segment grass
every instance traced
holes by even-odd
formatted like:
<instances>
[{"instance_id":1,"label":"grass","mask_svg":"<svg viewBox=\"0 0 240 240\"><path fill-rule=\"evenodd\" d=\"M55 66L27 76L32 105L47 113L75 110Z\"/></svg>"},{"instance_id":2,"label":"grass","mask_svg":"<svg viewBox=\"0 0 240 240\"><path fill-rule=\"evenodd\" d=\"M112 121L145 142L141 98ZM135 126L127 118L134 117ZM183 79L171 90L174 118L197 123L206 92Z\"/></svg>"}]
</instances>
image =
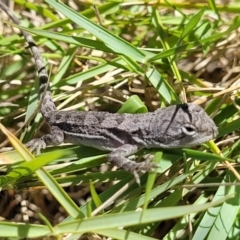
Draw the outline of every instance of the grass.
<instances>
[{"instance_id":1,"label":"grass","mask_svg":"<svg viewBox=\"0 0 240 240\"><path fill-rule=\"evenodd\" d=\"M219 134L216 140L193 149L153 150L154 160L160 165L155 173L141 175L141 187L135 183L132 174L113 168L106 163L106 153L89 147L68 145L56 147L50 147L39 156L34 157L21 143L45 133L47 129L39 113L32 122L38 103L38 88L33 63L23 38L17 33L11 22L1 16L7 23L0 38L0 89L1 148L0 159L2 198L0 205L0 216L4 219L0 223L0 236L5 239L16 238L42 238L48 235L53 235L60 239L78 239L88 237L95 239L154 239L239 239L239 177L238 173L239 149L238 131L239 127L238 96L238 43L240 19L236 12L240 11L238 3L223 5L218 4L213 1L204 4L149 1L96 3L98 13L94 11L92 4L89 0L78 6L71 3L78 11L57 1L48 0L34 4L20 0L15 0L15 10L23 21L21 28L33 34L51 75L51 87L58 109L67 109L138 113L185 101L201 104L219 127ZM10 152L3 137L6 136L15 150ZM139 156L151 151L140 151Z\"/></svg>"}]
</instances>

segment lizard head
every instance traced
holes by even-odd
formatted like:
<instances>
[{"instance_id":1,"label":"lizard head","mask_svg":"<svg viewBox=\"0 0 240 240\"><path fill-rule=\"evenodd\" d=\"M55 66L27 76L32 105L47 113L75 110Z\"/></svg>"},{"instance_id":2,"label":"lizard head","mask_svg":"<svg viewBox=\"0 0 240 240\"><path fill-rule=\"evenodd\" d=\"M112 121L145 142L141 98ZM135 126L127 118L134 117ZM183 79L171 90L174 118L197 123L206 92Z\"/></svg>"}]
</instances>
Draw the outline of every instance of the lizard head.
<instances>
[{"instance_id":1,"label":"lizard head","mask_svg":"<svg viewBox=\"0 0 240 240\"><path fill-rule=\"evenodd\" d=\"M158 138L160 143L160 147L167 148L173 148L186 147L198 145L213 139L218 135L218 129L213 121L200 106L192 103L182 104L172 106L165 108L164 115L159 110L158 120L161 116L161 126L158 127Z\"/></svg>"}]
</instances>

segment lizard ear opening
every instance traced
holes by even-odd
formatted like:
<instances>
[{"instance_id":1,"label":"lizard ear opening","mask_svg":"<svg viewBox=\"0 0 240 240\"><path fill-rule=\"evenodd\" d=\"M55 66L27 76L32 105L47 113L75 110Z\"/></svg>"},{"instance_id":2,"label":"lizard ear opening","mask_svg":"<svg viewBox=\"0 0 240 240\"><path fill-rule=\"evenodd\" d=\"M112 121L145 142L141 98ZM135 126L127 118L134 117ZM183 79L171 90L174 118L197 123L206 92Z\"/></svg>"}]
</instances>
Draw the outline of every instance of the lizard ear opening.
<instances>
[{"instance_id":1,"label":"lizard ear opening","mask_svg":"<svg viewBox=\"0 0 240 240\"><path fill-rule=\"evenodd\" d=\"M187 135L191 136L195 134L196 132L196 128L192 125L188 124L184 124L181 128L184 134L185 133Z\"/></svg>"}]
</instances>

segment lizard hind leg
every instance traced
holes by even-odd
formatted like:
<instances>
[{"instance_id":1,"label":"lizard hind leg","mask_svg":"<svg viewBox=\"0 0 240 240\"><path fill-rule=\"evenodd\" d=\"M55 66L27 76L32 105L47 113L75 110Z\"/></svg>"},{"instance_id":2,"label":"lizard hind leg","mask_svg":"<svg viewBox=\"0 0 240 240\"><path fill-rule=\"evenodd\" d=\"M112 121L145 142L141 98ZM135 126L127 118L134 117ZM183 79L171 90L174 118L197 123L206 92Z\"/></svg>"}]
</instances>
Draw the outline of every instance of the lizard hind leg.
<instances>
[{"instance_id":1,"label":"lizard hind leg","mask_svg":"<svg viewBox=\"0 0 240 240\"><path fill-rule=\"evenodd\" d=\"M41 151L41 149L45 149L47 145L59 145L64 142L64 134L62 130L59 127L55 126L51 126L51 130L50 134L47 134L38 139L34 139L25 144L26 148L27 146L32 153L33 151L37 154L35 155L39 155Z\"/></svg>"},{"instance_id":2,"label":"lizard hind leg","mask_svg":"<svg viewBox=\"0 0 240 240\"><path fill-rule=\"evenodd\" d=\"M147 159L144 161L139 163L131 160L127 158L129 156L135 154L138 150L138 146L129 144L125 144L118 148L117 148L110 153L108 154L108 158L109 162L122 169L130 172L134 174L135 179L138 184L140 185L140 179L138 173L141 172L151 172L156 166L155 164L150 161L152 160Z\"/></svg>"}]
</instances>

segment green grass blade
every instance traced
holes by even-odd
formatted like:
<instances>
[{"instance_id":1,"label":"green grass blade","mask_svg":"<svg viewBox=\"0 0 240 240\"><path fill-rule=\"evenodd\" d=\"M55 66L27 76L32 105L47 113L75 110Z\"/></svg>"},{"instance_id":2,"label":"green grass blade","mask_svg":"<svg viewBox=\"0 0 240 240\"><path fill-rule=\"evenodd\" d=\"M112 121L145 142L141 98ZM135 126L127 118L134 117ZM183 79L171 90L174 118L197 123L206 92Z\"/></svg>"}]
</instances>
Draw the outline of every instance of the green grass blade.
<instances>
[{"instance_id":1,"label":"green grass blade","mask_svg":"<svg viewBox=\"0 0 240 240\"><path fill-rule=\"evenodd\" d=\"M58 2L51 0L46 0L47 4L48 3L57 10L73 21L73 22L86 29L91 33L103 41L107 47L120 54L129 53L125 55L134 60L139 62L144 63L145 57L143 53L135 48L130 44L126 41L116 36L108 31L104 28L92 22L88 19L82 15L74 11L74 10L67 6L59 2Z\"/></svg>"},{"instance_id":2,"label":"green grass blade","mask_svg":"<svg viewBox=\"0 0 240 240\"><path fill-rule=\"evenodd\" d=\"M227 197L219 199L219 200L214 202L200 205L181 206L175 207L171 207L150 209L146 210L144 214L141 219L142 212L127 212L107 215L99 216L81 220L64 223L60 224L55 227L55 233L58 234L69 232L94 232L95 230L99 230L108 228L114 228L120 226L130 226L138 224L148 223L168 219L179 217L193 212L197 212L202 211L219 204L225 201L234 195L228 195Z\"/></svg>"},{"instance_id":3,"label":"green grass blade","mask_svg":"<svg viewBox=\"0 0 240 240\"><path fill-rule=\"evenodd\" d=\"M48 227L46 226L34 224L29 224L23 223L25 224L20 223L6 222L1 221L0 224L0 236L3 237L7 237L26 238L34 238L38 237L45 236L51 233Z\"/></svg>"}]
</instances>

